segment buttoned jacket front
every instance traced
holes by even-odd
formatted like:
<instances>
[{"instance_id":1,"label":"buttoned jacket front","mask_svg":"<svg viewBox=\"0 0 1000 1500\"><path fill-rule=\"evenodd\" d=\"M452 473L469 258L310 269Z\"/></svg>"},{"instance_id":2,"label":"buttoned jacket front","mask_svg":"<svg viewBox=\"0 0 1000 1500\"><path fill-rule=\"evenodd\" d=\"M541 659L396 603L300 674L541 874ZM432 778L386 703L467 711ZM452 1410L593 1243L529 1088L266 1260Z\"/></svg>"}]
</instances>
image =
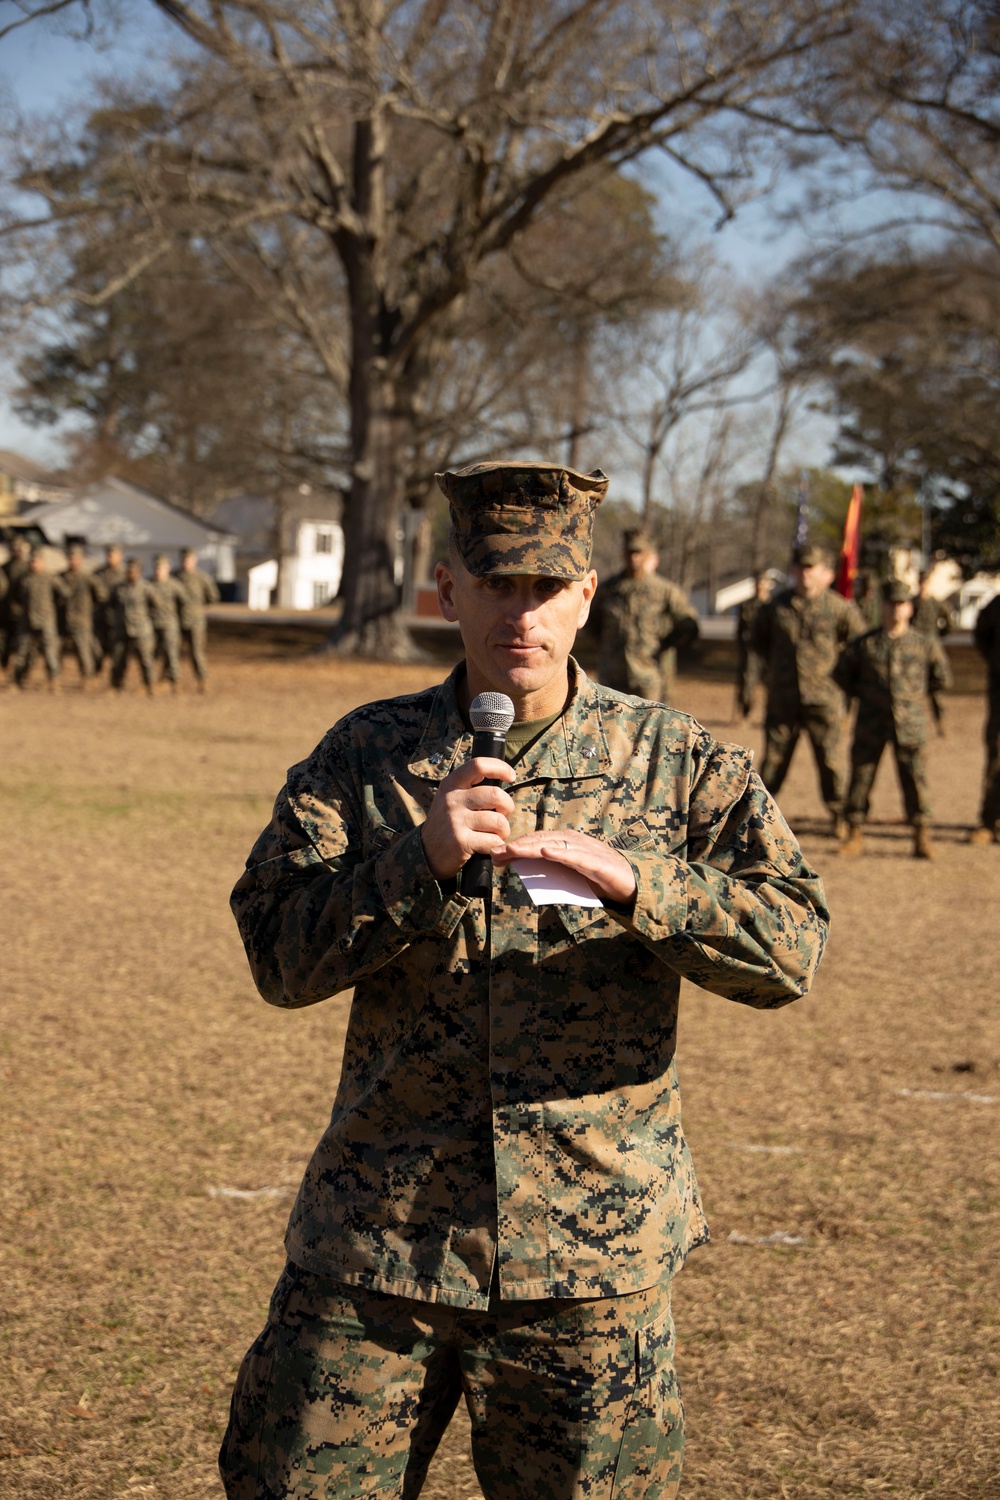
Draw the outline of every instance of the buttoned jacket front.
<instances>
[{"instance_id":1,"label":"buttoned jacket front","mask_svg":"<svg viewBox=\"0 0 1000 1500\"><path fill-rule=\"evenodd\" d=\"M753 629L753 645L763 659L768 687L768 716L802 707L823 709L838 716L843 708L843 699L832 675L840 651L852 638L864 632L864 622L856 606L828 588L813 600L788 589L761 605Z\"/></svg>"},{"instance_id":2,"label":"buttoned jacket front","mask_svg":"<svg viewBox=\"0 0 1000 1500\"><path fill-rule=\"evenodd\" d=\"M938 638L910 628L894 638L882 627L852 641L843 651L834 672L834 678L848 696L859 700L855 738L894 741L901 745L919 745L925 743L927 726L926 698L935 698L951 685L951 673Z\"/></svg>"},{"instance_id":3,"label":"buttoned jacket front","mask_svg":"<svg viewBox=\"0 0 1000 1500\"><path fill-rule=\"evenodd\" d=\"M483 1309L495 1271L503 1298L612 1295L667 1279L707 1233L681 1122L674 1062L680 977L752 1006L778 1007L806 991L827 931L822 889L741 747L719 745L688 716L596 686L571 662L576 685L567 710L517 762L512 834L565 826L599 835L622 850L636 874L637 894L630 912L567 905L534 906L514 869L496 871L489 906L436 881L426 862L419 830L441 780L471 752L455 691L461 667L438 689L358 709L333 728L309 758L293 769L232 897L258 989L273 1004L300 1007L355 986L341 1077L330 1123L310 1163L291 1216L286 1244L293 1261L329 1276L413 1297Z\"/></svg>"}]
</instances>

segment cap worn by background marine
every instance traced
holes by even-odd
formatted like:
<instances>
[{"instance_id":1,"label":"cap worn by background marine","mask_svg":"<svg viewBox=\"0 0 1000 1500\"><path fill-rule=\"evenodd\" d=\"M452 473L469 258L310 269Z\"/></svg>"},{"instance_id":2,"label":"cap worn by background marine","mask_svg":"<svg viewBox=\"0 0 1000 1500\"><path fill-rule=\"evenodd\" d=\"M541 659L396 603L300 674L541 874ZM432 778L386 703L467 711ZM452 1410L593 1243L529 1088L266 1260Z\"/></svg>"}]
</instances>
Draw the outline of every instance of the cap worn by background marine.
<instances>
[{"instance_id":1,"label":"cap worn by background marine","mask_svg":"<svg viewBox=\"0 0 1000 1500\"><path fill-rule=\"evenodd\" d=\"M801 567L820 566L831 567L833 560L831 554L823 547L816 545L806 545L795 552L794 562Z\"/></svg>"},{"instance_id":2,"label":"cap worn by background marine","mask_svg":"<svg viewBox=\"0 0 1000 1500\"><path fill-rule=\"evenodd\" d=\"M475 576L534 574L574 580L584 577L590 566L595 511L607 492L609 480L599 469L586 475L558 464L532 461L484 462L434 476L450 506L452 537L467 569Z\"/></svg>"},{"instance_id":3,"label":"cap worn by background marine","mask_svg":"<svg viewBox=\"0 0 1000 1500\"><path fill-rule=\"evenodd\" d=\"M902 579L895 578L885 581L882 585L882 596L884 601L888 603L901 603L910 602L912 597L910 588Z\"/></svg>"},{"instance_id":4,"label":"cap worn by background marine","mask_svg":"<svg viewBox=\"0 0 1000 1500\"><path fill-rule=\"evenodd\" d=\"M631 528L624 531L622 535L623 551L628 552L646 552L654 550L654 542L649 532L642 528Z\"/></svg>"}]
</instances>

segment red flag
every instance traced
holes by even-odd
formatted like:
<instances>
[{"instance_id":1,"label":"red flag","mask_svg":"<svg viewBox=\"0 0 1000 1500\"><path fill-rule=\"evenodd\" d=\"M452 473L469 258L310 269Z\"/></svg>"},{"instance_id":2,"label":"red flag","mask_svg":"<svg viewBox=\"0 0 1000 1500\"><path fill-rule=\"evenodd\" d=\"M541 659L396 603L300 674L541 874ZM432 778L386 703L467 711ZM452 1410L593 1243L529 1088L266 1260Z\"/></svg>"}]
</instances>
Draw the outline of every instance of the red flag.
<instances>
[{"instance_id":1,"label":"red flag","mask_svg":"<svg viewBox=\"0 0 1000 1500\"><path fill-rule=\"evenodd\" d=\"M838 565L835 589L843 597L854 600L854 583L858 570L860 546L860 530L863 489L861 484L855 484L848 507Z\"/></svg>"}]
</instances>

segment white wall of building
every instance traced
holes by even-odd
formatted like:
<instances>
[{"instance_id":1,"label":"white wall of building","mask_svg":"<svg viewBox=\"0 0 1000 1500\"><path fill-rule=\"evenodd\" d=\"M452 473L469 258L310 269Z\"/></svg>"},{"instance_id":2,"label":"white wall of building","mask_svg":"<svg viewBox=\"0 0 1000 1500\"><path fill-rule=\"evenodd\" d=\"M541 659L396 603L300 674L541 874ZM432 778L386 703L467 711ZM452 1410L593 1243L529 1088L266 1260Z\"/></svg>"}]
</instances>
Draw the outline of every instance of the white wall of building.
<instances>
[{"instance_id":1,"label":"white wall of building","mask_svg":"<svg viewBox=\"0 0 1000 1500\"><path fill-rule=\"evenodd\" d=\"M248 604L251 609L266 609L273 603L282 609L311 610L326 605L337 595L341 581L344 558L344 533L338 523L325 521L303 521L296 531L296 551L282 559L280 574L276 560L270 559L251 568L248 574Z\"/></svg>"}]
</instances>

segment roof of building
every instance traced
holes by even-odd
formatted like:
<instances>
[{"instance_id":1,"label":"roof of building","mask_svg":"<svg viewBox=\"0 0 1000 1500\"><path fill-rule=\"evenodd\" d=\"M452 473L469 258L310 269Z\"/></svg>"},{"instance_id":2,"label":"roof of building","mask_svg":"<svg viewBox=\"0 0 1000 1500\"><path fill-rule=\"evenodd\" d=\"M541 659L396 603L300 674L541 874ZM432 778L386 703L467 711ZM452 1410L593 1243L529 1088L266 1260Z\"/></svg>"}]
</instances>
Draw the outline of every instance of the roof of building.
<instances>
[{"instance_id":1,"label":"roof of building","mask_svg":"<svg viewBox=\"0 0 1000 1500\"><path fill-rule=\"evenodd\" d=\"M64 479L50 470L30 459L12 450L0 449L0 472L8 475L13 478L45 485L57 485L65 483Z\"/></svg>"},{"instance_id":2,"label":"roof of building","mask_svg":"<svg viewBox=\"0 0 1000 1500\"><path fill-rule=\"evenodd\" d=\"M167 550L188 545L200 547L210 543L236 544L237 537L152 493L121 479L108 478L71 491L67 498L30 507L23 514L39 522L53 542L60 543L67 536L83 536L90 546L101 546L116 542L127 548L159 547Z\"/></svg>"},{"instance_id":3,"label":"roof of building","mask_svg":"<svg viewBox=\"0 0 1000 1500\"><path fill-rule=\"evenodd\" d=\"M273 496L244 493L230 496L219 502L211 512L211 522L238 536L241 553L260 553L265 556L273 553L275 545L276 502ZM301 523L340 524L343 511L343 503L339 493L310 488L305 493L293 492L285 499L282 518L283 544L285 551L294 549L294 534Z\"/></svg>"}]
</instances>

